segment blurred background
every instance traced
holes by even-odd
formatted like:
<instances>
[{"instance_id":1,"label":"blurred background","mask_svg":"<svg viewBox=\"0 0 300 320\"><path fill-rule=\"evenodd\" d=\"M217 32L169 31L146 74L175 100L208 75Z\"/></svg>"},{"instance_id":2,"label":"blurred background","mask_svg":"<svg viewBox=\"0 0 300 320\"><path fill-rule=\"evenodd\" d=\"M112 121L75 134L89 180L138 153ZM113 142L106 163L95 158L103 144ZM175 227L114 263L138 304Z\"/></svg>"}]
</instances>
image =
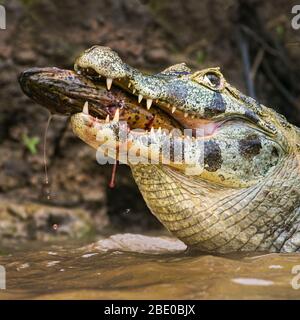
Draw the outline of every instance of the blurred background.
<instances>
[{"instance_id":1,"label":"blurred background","mask_svg":"<svg viewBox=\"0 0 300 320\"><path fill-rule=\"evenodd\" d=\"M294 30L291 25L292 14L291 10L296 1L279 0L269 1L247 0L240 1L228 0L148 0L91 0L87 1L71 0L10 0L0 2L7 10L7 29L0 32L0 242L35 240L50 240L58 238L79 238L108 233L112 231L156 232L162 228L148 210L131 176L129 169L123 165L118 167L115 189L108 188L112 166L101 166L96 163L95 152L73 135L70 129L67 118L57 117L52 121L48 132L46 149L51 197L47 200L43 154L43 138L48 117L48 112L30 100L22 93L17 81L18 74L26 68L53 66L72 69L74 58L83 50L95 44L112 47L129 64L146 72L156 72L172 64L185 62L195 70L210 67L220 66L227 80L244 92L285 115L292 124L300 125L300 30Z\"/></svg>"}]
</instances>

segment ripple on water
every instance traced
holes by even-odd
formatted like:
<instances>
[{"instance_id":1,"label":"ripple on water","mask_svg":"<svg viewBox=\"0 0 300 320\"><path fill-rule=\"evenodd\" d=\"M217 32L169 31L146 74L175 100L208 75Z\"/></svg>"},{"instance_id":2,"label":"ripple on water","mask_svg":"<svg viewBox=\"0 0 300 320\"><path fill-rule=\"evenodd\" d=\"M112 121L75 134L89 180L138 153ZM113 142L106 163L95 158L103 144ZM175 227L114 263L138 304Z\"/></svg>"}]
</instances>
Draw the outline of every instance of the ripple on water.
<instances>
[{"instance_id":1,"label":"ripple on water","mask_svg":"<svg viewBox=\"0 0 300 320\"><path fill-rule=\"evenodd\" d=\"M274 282L269 280L260 279L252 278L234 278L236 279L232 279L232 282L243 285L254 286L270 286L274 284Z\"/></svg>"},{"instance_id":2,"label":"ripple on water","mask_svg":"<svg viewBox=\"0 0 300 320\"><path fill-rule=\"evenodd\" d=\"M152 237L130 234L119 234L87 245L65 244L35 246L30 249L16 252L12 255L0 256L0 264L6 266L7 276L7 290L0 292L0 299L20 298L63 299L237 299L281 299L285 298L300 299L300 290L293 289L291 285L292 279L296 276L292 272L293 267L300 264L299 254L240 254L217 256L204 254L188 253L184 244L178 240L168 237Z\"/></svg>"}]
</instances>

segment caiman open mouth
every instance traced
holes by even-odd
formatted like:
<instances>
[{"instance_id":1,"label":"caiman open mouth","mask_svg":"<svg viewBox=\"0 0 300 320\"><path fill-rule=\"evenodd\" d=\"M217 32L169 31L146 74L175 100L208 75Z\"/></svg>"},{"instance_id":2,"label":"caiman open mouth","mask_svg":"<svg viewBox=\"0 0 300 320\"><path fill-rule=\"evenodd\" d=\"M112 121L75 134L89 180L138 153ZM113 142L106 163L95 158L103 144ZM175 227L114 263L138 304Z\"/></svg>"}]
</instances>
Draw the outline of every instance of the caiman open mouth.
<instances>
[{"instance_id":1,"label":"caiman open mouth","mask_svg":"<svg viewBox=\"0 0 300 320\"><path fill-rule=\"evenodd\" d=\"M191 135L196 136L197 131L202 133L199 134L205 138L212 136L224 121L217 122L201 118L195 114L190 114L181 110L167 101L164 101L158 98L156 99L144 98L143 96L135 86L133 81L129 77L115 78L113 79L102 75L98 73L92 68L83 68L76 64L75 69L77 73L89 79L95 83L98 83L107 87L107 90L112 90L113 86L114 86L124 91L137 101L140 106L149 111L153 108L157 110L161 110L165 113L172 119L179 124L179 128L183 131L185 129L191 129ZM109 122L110 118L108 114L106 121ZM115 110L114 112L119 114L119 110ZM152 126L151 125L146 129L150 130Z\"/></svg>"},{"instance_id":2,"label":"caiman open mouth","mask_svg":"<svg viewBox=\"0 0 300 320\"><path fill-rule=\"evenodd\" d=\"M118 54L109 48L101 46L93 46L81 54L76 60L74 66L75 71L89 79L100 82L110 90L114 86L133 96L139 104L146 110L154 108L164 111L170 118L177 121L183 129L201 130L204 137L214 135L220 126L229 120L236 119L271 134L276 134L276 129L269 122L262 119L262 106L255 100L245 96L228 84L218 68L210 68L194 72L184 64L178 64L170 67L157 74L145 74L141 72L122 61Z\"/></svg>"}]
</instances>

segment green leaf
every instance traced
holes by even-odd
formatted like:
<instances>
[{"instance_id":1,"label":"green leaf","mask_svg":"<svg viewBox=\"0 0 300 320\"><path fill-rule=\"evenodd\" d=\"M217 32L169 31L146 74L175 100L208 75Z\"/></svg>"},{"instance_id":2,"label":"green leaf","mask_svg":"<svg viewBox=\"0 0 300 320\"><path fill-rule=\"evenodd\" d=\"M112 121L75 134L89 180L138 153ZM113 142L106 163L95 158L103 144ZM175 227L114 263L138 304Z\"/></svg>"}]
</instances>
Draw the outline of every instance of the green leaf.
<instances>
[{"instance_id":1,"label":"green leaf","mask_svg":"<svg viewBox=\"0 0 300 320\"><path fill-rule=\"evenodd\" d=\"M23 134L22 137L22 141L24 145L29 151L31 154L35 155L37 152L37 145L39 144L40 140L38 137L34 136L35 137L30 137L26 134Z\"/></svg>"}]
</instances>

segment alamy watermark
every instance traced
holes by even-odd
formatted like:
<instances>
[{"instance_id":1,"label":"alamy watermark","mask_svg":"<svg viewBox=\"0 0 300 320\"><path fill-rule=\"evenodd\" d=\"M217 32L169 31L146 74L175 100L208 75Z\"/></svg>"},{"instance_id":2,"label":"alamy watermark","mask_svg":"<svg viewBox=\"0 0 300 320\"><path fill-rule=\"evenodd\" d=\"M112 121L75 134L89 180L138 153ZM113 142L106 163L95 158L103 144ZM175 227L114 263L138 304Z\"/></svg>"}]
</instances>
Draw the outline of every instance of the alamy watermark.
<instances>
[{"instance_id":1,"label":"alamy watermark","mask_svg":"<svg viewBox=\"0 0 300 320\"><path fill-rule=\"evenodd\" d=\"M298 30L300 29L300 4L298 5L294 5L292 8L292 9L291 13L295 15L292 19L291 21L291 25L293 29Z\"/></svg>"},{"instance_id":2,"label":"alamy watermark","mask_svg":"<svg viewBox=\"0 0 300 320\"><path fill-rule=\"evenodd\" d=\"M4 266L0 265L0 290L5 290L6 288L6 271Z\"/></svg>"},{"instance_id":3,"label":"alamy watermark","mask_svg":"<svg viewBox=\"0 0 300 320\"><path fill-rule=\"evenodd\" d=\"M0 5L0 30L5 30L6 28L6 10L4 6L2 5Z\"/></svg>"},{"instance_id":4,"label":"alamy watermark","mask_svg":"<svg viewBox=\"0 0 300 320\"><path fill-rule=\"evenodd\" d=\"M291 282L291 285L293 289L298 290L300 289L300 265L295 265L292 269L292 271L291 271L293 275L296 275L292 278Z\"/></svg>"},{"instance_id":5,"label":"alamy watermark","mask_svg":"<svg viewBox=\"0 0 300 320\"><path fill-rule=\"evenodd\" d=\"M165 129L153 129L149 132L139 129L130 130L126 122L120 122L101 124L97 126L98 131L96 139L101 146L98 147L96 157L98 163L102 165L108 163L113 164L117 159L120 163L133 165L142 164L172 164L184 169L186 175L197 175L203 172L204 166L204 139L198 139L204 136L204 129L199 129L195 130L189 129L184 129L183 133L179 130L174 129L170 132Z\"/></svg>"}]
</instances>

